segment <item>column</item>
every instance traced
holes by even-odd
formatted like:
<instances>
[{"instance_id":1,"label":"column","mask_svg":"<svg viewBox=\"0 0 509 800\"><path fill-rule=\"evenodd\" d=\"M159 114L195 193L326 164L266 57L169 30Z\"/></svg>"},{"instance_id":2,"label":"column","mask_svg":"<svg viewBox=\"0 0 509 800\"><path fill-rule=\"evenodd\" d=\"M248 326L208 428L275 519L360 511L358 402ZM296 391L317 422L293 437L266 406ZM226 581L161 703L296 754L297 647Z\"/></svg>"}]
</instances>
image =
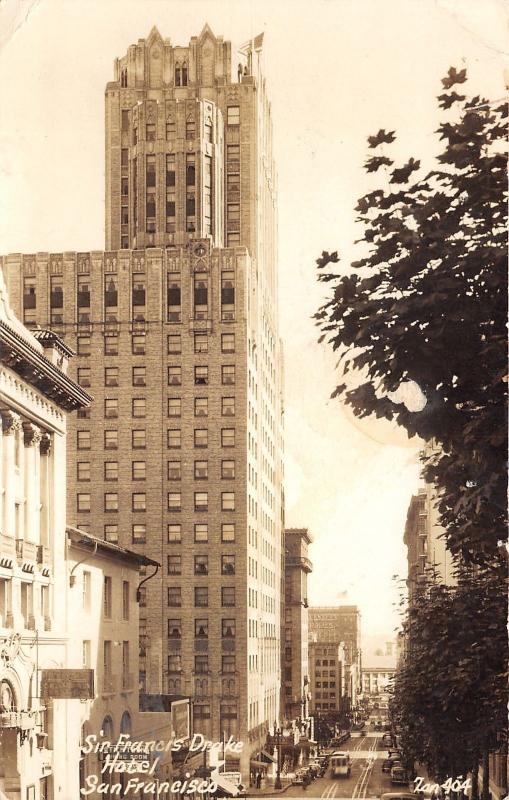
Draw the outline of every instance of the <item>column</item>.
<instances>
[{"instance_id":1,"label":"column","mask_svg":"<svg viewBox=\"0 0 509 800\"><path fill-rule=\"evenodd\" d=\"M23 433L25 453L24 468L25 512L25 539L36 545L40 544L39 523L39 506L40 500L39 477L39 447L42 437L42 431L36 426L29 422L23 422Z\"/></svg>"},{"instance_id":2,"label":"column","mask_svg":"<svg viewBox=\"0 0 509 800\"><path fill-rule=\"evenodd\" d=\"M3 437L2 438L2 470L4 481L4 487L2 529L4 535L15 538L15 437L21 429L22 424L20 416L9 409L5 408L0 408L1 421Z\"/></svg>"},{"instance_id":3,"label":"column","mask_svg":"<svg viewBox=\"0 0 509 800\"><path fill-rule=\"evenodd\" d=\"M49 474L50 465L51 435L43 432L39 446L40 456L39 462L40 470L40 521L39 525L40 535L40 542L46 550L49 548L50 526L50 509L51 505L50 496L50 472Z\"/></svg>"}]
</instances>

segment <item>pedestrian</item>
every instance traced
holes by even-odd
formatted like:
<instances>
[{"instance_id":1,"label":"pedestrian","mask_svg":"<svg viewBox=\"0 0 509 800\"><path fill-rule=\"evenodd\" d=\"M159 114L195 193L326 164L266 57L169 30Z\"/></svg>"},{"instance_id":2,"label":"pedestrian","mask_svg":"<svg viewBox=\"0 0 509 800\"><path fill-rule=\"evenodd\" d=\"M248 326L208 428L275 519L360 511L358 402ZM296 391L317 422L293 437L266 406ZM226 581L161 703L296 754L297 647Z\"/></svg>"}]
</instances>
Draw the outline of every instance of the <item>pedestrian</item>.
<instances>
[{"instance_id":1,"label":"pedestrian","mask_svg":"<svg viewBox=\"0 0 509 800\"><path fill-rule=\"evenodd\" d=\"M259 789L261 788L261 784L262 778L261 772L258 772L258 773L256 777L256 788Z\"/></svg>"}]
</instances>

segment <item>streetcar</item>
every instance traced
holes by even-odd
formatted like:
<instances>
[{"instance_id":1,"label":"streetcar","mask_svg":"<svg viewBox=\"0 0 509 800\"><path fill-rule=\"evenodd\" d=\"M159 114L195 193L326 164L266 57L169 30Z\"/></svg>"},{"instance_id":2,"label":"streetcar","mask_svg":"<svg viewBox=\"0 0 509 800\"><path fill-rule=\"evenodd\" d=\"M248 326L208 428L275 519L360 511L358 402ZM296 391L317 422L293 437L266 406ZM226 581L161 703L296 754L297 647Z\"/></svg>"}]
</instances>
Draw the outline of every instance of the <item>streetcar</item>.
<instances>
[{"instance_id":1,"label":"streetcar","mask_svg":"<svg viewBox=\"0 0 509 800\"><path fill-rule=\"evenodd\" d=\"M343 751L336 751L330 756L331 778L350 777L351 771L351 765L350 758L347 752Z\"/></svg>"}]
</instances>

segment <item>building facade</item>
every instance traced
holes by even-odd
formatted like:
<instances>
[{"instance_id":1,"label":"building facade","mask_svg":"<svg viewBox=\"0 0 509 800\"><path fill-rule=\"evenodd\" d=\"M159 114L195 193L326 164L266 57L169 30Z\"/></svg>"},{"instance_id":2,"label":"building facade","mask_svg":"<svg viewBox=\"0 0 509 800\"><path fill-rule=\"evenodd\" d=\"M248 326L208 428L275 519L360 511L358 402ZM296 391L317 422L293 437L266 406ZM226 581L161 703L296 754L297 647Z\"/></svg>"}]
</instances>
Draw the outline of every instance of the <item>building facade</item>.
<instances>
[{"instance_id":1,"label":"building facade","mask_svg":"<svg viewBox=\"0 0 509 800\"><path fill-rule=\"evenodd\" d=\"M40 331L37 338L24 328L10 310L3 278L0 270L0 694L0 796L15 800L50 800L64 800L78 796L79 724L80 701L51 696L44 691L43 684L46 669L64 669L71 664L72 654L67 635L71 620L66 603L65 542L66 413L87 407L92 398L66 374L71 351L55 335ZM76 741L76 748L66 748L69 741Z\"/></svg>"},{"instance_id":2,"label":"building facade","mask_svg":"<svg viewBox=\"0 0 509 800\"><path fill-rule=\"evenodd\" d=\"M315 641L309 641L309 660L311 699L311 712L317 714L340 713L344 708L344 699L347 691L346 680L346 654L344 645L338 642L330 642L326 643Z\"/></svg>"},{"instance_id":3,"label":"building facade","mask_svg":"<svg viewBox=\"0 0 509 800\"><path fill-rule=\"evenodd\" d=\"M140 676L145 691L194 696L194 728L213 740L231 734L245 742L241 769L248 774L249 754L261 748L269 723L279 719L283 472L282 361L277 319L276 204L270 109L257 53L232 81L231 47L207 27L185 47L174 47L154 29L115 63L114 81L106 86L106 252L12 255L3 258L13 304L27 325L51 326L79 353L72 373L94 394L96 403L71 424L68 466L68 522L98 538L143 552L164 566L159 577L147 586L144 612L140 616Z\"/></svg>"},{"instance_id":4,"label":"building facade","mask_svg":"<svg viewBox=\"0 0 509 800\"><path fill-rule=\"evenodd\" d=\"M283 643L282 654L284 702L284 715L287 720L307 718L309 713L309 670L308 647L308 599L307 576L312 570L312 564L308 556L308 549L312 541L312 536L307 528L285 530L285 602Z\"/></svg>"},{"instance_id":5,"label":"building facade","mask_svg":"<svg viewBox=\"0 0 509 800\"><path fill-rule=\"evenodd\" d=\"M345 679L346 693L351 706L356 706L357 696L360 690L361 674L361 645L360 612L357 606L345 606L332 607L310 607L309 612L309 640L321 643L343 643L345 648L346 664L346 674Z\"/></svg>"}]
</instances>

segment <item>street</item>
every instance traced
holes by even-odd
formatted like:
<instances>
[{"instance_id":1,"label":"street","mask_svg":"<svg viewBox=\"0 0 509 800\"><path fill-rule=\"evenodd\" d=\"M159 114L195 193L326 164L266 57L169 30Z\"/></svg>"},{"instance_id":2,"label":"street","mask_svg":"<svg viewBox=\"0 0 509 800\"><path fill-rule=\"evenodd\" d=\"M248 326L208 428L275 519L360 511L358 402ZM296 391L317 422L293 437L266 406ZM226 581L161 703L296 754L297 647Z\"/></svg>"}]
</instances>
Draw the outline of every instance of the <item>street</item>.
<instances>
[{"instance_id":1,"label":"street","mask_svg":"<svg viewBox=\"0 0 509 800\"><path fill-rule=\"evenodd\" d=\"M381 765L388 752L380 747L381 736L377 733L370 732L364 735L354 735L338 749L349 751L352 762L352 769L350 778L343 778L331 779L329 771L323 778L317 778L305 791L300 785L291 786L283 795L287 797L307 797L311 800L315 798L322 798L326 800L334 798L363 798L380 797L382 793L387 792L407 789L407 787L396 787L391 785L390 774L382 773Z\"/></svg>"}]
</instances>

